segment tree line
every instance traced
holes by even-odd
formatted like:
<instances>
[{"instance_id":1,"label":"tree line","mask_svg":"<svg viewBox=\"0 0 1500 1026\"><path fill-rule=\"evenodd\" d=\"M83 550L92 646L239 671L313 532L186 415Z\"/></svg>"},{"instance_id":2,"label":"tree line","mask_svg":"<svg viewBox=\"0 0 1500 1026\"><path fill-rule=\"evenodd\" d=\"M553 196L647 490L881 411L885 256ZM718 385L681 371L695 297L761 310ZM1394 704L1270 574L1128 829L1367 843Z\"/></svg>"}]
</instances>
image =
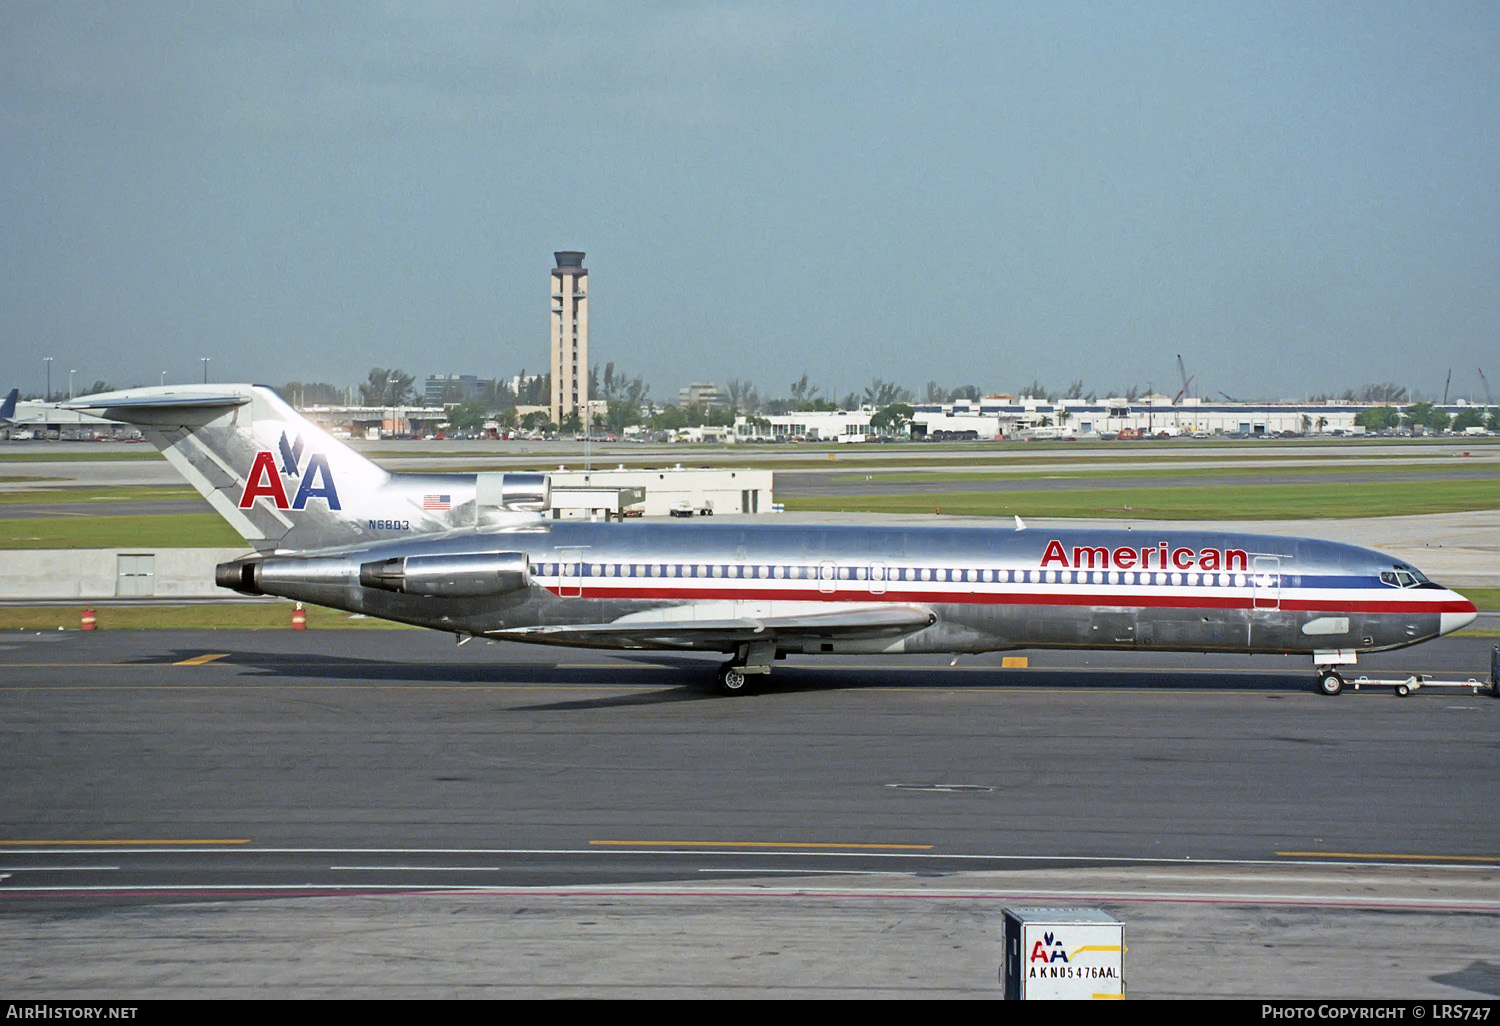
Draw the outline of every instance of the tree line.
<instances>
[{"instance_id":1,"label":"tree line","mask_svg":"<svg viewBox=\"0 0 1500 1026\"><path fill-rule=\"evenodd\" d=\"M740 415L768 424L761 418L800 412L826 412L864 407L877 410L871 424L878 430L899 431L912 417L915 405L980 400L985 393L972 383L949 387L930 379L921 392L876 376L863 390L833 398L805 372L787 385L784 394L764 400L753 382L731 377L722 389L727 401L721 404L655 402L642 375L632 375L611 361L590 369L589 396L606 407L595 414L593 428L617 434L635 424L659 431L705 426L731 426ZM477 430L490 420L510 428L572 432L583 430L576 414L554 424L547 413L533 409L522 415L517 408L546 406L550 403L551 373L529 374L524 369L513 379L482 381L478 389L464 396L457 381L447 384L442 401L456 430ZM1336 400L1381 404L1359 413L1355 423L1370 430L1418 427L1436 431L1483 427L1500 431L1500 411L1475 407L1452 415L1428 402L1408 402L1409 389L1393 383L1378 383L1345 390L1341 395L1317 394L1310 401ZM357 386L359 404L370 406L401 406L426 401L416 390L416 376L398 368L371 367L365 382ZM351 398L344 389L325 382L292 382L284 384L281 393L299 405L336 405ZM1051 389L1036 379L1014 392L1018 398L1052 402L1071 400L1098 401L1101 391L1087 389L1082 379L1074 379L1061 389ZM1146 394L1147 389L1134 385L1101 393L1134 402ZM96 382L91 391L109 390L105 382Z\"/></svg>"}]
</instances>

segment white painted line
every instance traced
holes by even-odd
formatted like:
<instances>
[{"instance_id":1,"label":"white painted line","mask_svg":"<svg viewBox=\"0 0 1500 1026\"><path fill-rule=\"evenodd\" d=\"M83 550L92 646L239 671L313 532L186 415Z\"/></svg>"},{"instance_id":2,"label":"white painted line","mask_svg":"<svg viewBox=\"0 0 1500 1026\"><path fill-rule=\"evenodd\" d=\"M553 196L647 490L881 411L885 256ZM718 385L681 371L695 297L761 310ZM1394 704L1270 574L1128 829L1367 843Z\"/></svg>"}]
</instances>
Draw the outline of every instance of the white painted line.
<instances>
[{"instance_id":1,"label":"white painted line","mask_svg":"<svg viewBox=\"0 0 1500 1026\"><path fill-rule=\"evenodd\" d=\"M422 892L431 894L579 898L701 898L710 897L889 900L893 898L960 901L1011 901L1037 899L1122 903L1169 902L1175 903L1434 910L1500 912L1500 899L1464 900L1433 898L1402 898L1384 901L1377 898L1318 894L1151 892L1016 888L979 890L896 888L733 887L588 885L539 887L436 884L186 884L128 885L110 885L3 887L0 894L86 893L93 894L282 892Z\"/></svg>"},{"instance_id":2,"label":"white painted line","mask_svg":"<svg viewBox=\"0 0 1500 1026\"><path fill-rule=\"evenodd\" d=\"M116 866L13 866L4 868L4 876L19 872L45 872L49 873L64 872L109 871L118 871L122 867Z\"/></svg>"},{"instance_id":3,"label":"white painted line","mask_svg":"<svg viewBox=\"0 0 1500 1026\"><path fill-rule=\"evenodd\" d=\"M767 856L806 859L863 859L971 862L1034 862L1177 866L1320 867L1379 867L1493 871L1495 865L1441 861L1448 858L1460 859L1464 856L1419 855L1397 856L1381 861L1330 858L1312 859L1254 859L1088 855L907 852L871 850L688 848L590 848L574 849L502 848L344 848L315 847L301 848L112 848L97 849L11 849L8 854L46 855L121 854L309 855L393 855L416 856L441 855L476 856L593 855L605 856L682 855L726 857Z\"/></svg>"},{"instance_id":4,"label":"white painted line","mask_svg":"<svg viewBox=\"0 0 1500 1026\"><path fill-rule=\"evenodd\" d=\"M352 872L502 872L511 867L458 865L447 866L443 865L403 865L331 865L327 868L331 871Z\"/></svg>"}]
</instances>

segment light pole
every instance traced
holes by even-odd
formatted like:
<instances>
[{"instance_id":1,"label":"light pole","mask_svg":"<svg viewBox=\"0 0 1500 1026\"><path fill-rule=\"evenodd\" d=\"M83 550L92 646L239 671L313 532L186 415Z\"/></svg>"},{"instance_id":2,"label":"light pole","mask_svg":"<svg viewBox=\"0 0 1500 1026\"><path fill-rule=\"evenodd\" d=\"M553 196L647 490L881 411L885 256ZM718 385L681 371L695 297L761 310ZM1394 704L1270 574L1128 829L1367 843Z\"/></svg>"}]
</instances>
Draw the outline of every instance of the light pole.
<instances>
[{"instance_id":1,"label":"light pole","mask_svg":"<svg viewBox=\"0 0 1500 1026\"><path fill-rule=\"evenodd\" d=\"M205 385L208 381L208 365L211 358L204 357L199 359L203 365L203 381Z\"/></svg>"},{"instance_id":2,"label":"light pole","mask_svg":"<svg viewBox=\"0 0 1500 1026\"><path fill-rule=\"evenodd\" d=\"M160 372L160 385L164 386L165 384L166 371L164 370Z\"/></svg>"},{"instance_id":3,"label":"light pole","mask_svg":"<svg viewBox=\"0 0 1500 1026\"><path fill-rule=\"evenodd\" d=\"M76 373L76 369L70 369L69 374L69 395L70 401L74 396L74 392L73 377Z\"/></svg>"},{"instance_id":4,"label":"light pole","mask_svg":"<svg viewBox=\"0 0 1500 1026\"><path fill-rule=\"evenodd\" d=\"M396 413L397 393L396 389L400 379L397 375L393 374L388 377L391 394L391 410L392 414L391 423L391 437L396 438Z\"/></svg>"},{"instance_id":5,"label":"light pole","mask_svg":"<svg viewBox=\"0 0 1500 1026\"><path fill-rule=\"evenodd\" d=\"M54 358L52 357L47 357L43 359L46 366L46 391L44 395L44 402L50 401L50 374L51 364Z\"/></svg>"}]
</instances>

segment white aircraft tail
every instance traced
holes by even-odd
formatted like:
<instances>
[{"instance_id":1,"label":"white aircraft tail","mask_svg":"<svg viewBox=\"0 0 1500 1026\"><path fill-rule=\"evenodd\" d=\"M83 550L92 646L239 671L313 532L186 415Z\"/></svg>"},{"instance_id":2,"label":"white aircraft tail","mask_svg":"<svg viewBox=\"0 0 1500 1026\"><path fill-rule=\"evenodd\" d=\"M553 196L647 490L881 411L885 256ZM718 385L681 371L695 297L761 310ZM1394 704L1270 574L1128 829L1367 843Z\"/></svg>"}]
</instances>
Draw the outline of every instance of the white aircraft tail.
<instances>
[{"instance_id":1,"label":"white aircraft tail","mask_svg":"<svg viewBox=\"0 0 1500 1026\"><path fill-rule=\"evenodd\" d=\"M208 385L137 388L85 397L62 404L136 426L235 529L256 548L264 550L320 548L369 540L367 507L393 476L310 422L267 387L248 385Z\"/></svg>"}]
</instances>

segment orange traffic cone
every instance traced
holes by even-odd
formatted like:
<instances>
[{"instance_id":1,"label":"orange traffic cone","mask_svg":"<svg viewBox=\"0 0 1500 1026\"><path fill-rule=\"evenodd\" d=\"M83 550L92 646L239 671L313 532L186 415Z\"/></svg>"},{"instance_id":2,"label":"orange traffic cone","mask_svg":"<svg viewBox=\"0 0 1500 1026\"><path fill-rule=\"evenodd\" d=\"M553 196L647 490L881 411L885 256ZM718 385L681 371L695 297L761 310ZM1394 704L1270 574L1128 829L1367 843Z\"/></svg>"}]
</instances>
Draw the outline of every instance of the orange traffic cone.
<instances>
[{"instance_id":1,"label":"orange traffic cone","mask_svg":"<svg viewBox=\"0 0 1500 1026\"><path fill-rule=\"evenodd\" d=\"M306 629L306 614L301 603L296 603L292 616L291 629L300 631Z\"/></svg>"},{"instance_id":2,"label":"orange traffic cone","mask_svg":"<svg viewBox=\"0 0 1500 1026\"><path fill-rule=\"evenodd\" d=\"M82 614L81 621L81 630L86 631L91 631L96 630L96 616L94 611L91 606L87 606Z\"/></svg>"}]
</instances>

